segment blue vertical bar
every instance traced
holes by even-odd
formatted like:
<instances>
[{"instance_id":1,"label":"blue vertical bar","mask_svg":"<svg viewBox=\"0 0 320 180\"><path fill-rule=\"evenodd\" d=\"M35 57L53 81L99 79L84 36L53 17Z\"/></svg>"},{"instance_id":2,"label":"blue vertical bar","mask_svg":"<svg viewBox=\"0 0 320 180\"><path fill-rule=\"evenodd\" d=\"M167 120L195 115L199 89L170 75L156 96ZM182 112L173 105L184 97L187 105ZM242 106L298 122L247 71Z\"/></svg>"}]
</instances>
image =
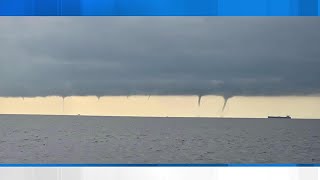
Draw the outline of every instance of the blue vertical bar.
<instances>
[{"instance_id":1,"label":"blue vertical bar","mask_svg":"<svg viewBox=\"0 0 320 180\"><path fill-rule=\"evenodd\" d=\"M0 15L24 15L27 11L26 5L29 3L25 2L27 0L0 0Z\"/></svg>"},{"instance_id":2,"label":"blue vertical bar","mask_svg":"<svg viewBox=\"0 0 320 180\"><path fill-rule=\"evenodd\" d=\"M291 11L290 4L291 4L290 0L280 0L282 1L276 0L266 0L269 2L267 3L268 9L268 14L266 15L273 16L286 16L291 15Z\"/></svg>"},{"instance_id":3,"label":"blue vertical bar","mask_svg":"<svg viewBox=\"0 0 320 180\"><path fill-rule=\"evenodd\" d=\"M34 3L35 3L34 10L35 15L49 16L53 16L58 15L58 5L57 0L35 0Z\"/></svg>"},{"instance_id":4,"label":"blue vertical bar","mask_svg":"<svg viewBox=\"0 0 320 180\"><path fill-rule=\"evenodd\" d=\"M97 15L101 14L106 15L218 15L218 0L200 0L196 1L188 0L190 1L182 0L109 0L105 1L93 0L83 0L83 13L86 15Z\"/></svg>"},{"instance_id":5,"label":"blue vertical bar","mask_svg":"<svg viewBox=\"0 0 320 180\"><path fill-rule=\"evenodd\" d=\"M268 14L268 0L222 0L224 1L219 1L219 14L223 15L232 16L243 16L241 15L247 16L245 15L256 16L263 15L263 16Z\"/></svg>"},{"instance_id":6,"label":"blue vertical bar","mask_svg":"<svg viewBox=\"0 0 320 180\"><path fill-rule=\"evenodd\" d=\"M318 2L318 17L320 14L320 1L319 3L320 0L318 0L317 4Z\"/></svg>"},{"instance_id":7,"label":"blue vertical bar","mask_svg":"<svg viewBox=\"0 0 320 180\"><path fill-rule=\"evenodd\" d=\"M193 15L218 15L218 0L197 0L197 2L193 1L179 0L154 0L150 1L142 0L117 0L118 13L122 15L186 15L184 14Z\"/></svg>"},{"instance_id":8,"label":"blue vertical bar","mask_svg":"<svg viewBox=\"0 0 320 180\"><path fill-rule=\"evenodd\" d=\"M81 0L56 0L60 2L58 4L60 5L59 8L58 12L60 12L60 15L67 16L71 16L82 15L82 11Z\"/></svg>"},{"instance_id":9,"label":"blue vertical bar","mask_svg":"<svg viewBox=\"0 0 320 180\"><path fill-rule=\"evenodd\" d=\"M118 7L116 7L116 3L121 0L83 0L81 1L82 11L82 15L96 16L103 15L119 15L118 12Z\"/></svg>"},{"instance_id":10,"label":"blue vertical bar","mask_svg":"<svg viewBox=\"0 0 320 180\"><path fill-rule=\"evenodd\" d=\"M318 17L320 14L320 1L319 3L320 0L317 1L318 5Z\"/></svg>"},{"instance_id":11,"label":"blue vertical bar","mask_svg":"<svg viewBox=\"0 0 320 180\"><path fill-rule=\"evenodd\" d=\"M24 8L25 10L23 15L27 16L31 16L34 15L34 0L24 0Z\"/></svg>"},{"instance_id":12,"label":"blue vertical bar","mask_svg":"<svg viewBox=\"0 0 320 180\"><path fill-rule=\"evenodd\" d=\"M238 12L236 7L240 5L241 3L239 1L229 0L220 0L219 3L219 15L225 16L226 15L234 15L238 13L240 12Z\"/></svg>"},{"instance_id":13,"label":"blue vertical bar","mask_svg":"<svg viewBox=\"0 0 320 180\"><path fill-rule=\"evenodd\" d=\"M290 4L291 14L289 15L295 16L299 16L300 14L300 7L299 9L300 4L300 0L290 0Z\"/></svg>"},{"instance_id":14,"label":"blue vertical bar","mask_svg":"<svg viewBox=\"0 0 320 180\"><path fill-rule=\"evenodd\" d=\"M316 16L318 13L318 0L300 0L300 14L304 16Z\"/></svg>"}]
</instances>

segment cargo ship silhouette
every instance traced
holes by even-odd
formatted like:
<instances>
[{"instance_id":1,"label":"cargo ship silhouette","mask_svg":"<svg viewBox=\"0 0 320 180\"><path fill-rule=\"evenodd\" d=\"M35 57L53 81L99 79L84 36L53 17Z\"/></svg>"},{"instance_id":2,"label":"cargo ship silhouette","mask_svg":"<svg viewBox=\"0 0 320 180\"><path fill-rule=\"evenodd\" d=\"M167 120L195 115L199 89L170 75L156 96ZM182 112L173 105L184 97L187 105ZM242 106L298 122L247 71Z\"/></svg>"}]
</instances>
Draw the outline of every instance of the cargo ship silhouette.
<instances>
[{"instance_id":1,"label":"cargo ship silhouette","mask_svg":"<svg viewBox=\"0 0 320 180\"><path fill-rule=\"evenodd\" d=\"M268 116L268 118L278 118L291 119L291 116L287 115L288 116Z\"/></svg>"}]
</instances>

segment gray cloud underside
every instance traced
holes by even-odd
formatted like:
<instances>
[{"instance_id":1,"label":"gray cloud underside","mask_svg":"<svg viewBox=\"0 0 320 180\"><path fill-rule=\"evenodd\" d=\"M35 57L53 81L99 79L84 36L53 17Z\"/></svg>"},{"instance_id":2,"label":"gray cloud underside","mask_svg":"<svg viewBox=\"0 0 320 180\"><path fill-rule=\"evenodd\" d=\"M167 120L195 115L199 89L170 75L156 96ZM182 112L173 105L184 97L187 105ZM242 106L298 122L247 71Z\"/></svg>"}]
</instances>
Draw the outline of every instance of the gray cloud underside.
<instances>
[{"instance_id":1,"label":"gray cloud underside","mask_svg":"<svg viewBox=\"0 0 320 180\"><path fill-rule=\"evenodd\" d=\"M320 18L314 17L161 17L1 17L0 22L0 96L95 95L116 95L153 94L180 95L193 94L197 95L214 94L221 94L226 96L237 95L295 95L320 93Z\"/></svg>"}]
</instances>

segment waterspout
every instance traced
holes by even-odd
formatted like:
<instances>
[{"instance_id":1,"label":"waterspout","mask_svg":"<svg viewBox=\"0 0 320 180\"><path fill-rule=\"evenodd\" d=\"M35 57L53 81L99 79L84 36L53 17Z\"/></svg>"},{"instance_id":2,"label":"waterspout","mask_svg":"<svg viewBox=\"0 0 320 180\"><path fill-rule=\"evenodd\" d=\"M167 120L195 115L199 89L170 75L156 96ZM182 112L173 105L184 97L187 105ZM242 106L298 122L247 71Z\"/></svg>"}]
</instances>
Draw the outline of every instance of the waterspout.
<instances>
[{"instance_id":1,"label":"waterspout","mask_svg":"<svg viewBox=\"0 0 320 180\"><path fill-rule=\"evenodd\" d=\"M198 95L198 105L200 108L201 103L202 95Z\"/></svg>"},{"instance_id":2,"label":"waterspout","mask_svg":"<svg viewBox=\"0 0 320 180\"><path fill-rule=\"evenodd\" d=\"M229 99L233 96L231 96L226 95L222 97L224 97L224 103L221 111L221 115L222 117L224 112Z\"/></svg>"}]
</instances>

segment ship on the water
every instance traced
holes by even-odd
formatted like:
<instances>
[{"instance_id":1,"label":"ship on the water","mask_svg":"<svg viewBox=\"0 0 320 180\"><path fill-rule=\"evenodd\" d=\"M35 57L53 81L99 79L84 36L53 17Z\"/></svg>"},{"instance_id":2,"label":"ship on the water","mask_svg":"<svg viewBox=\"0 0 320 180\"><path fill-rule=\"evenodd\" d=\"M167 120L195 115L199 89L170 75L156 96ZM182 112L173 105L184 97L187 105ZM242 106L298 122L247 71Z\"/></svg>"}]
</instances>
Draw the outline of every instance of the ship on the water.
<instances>
[{"instance_id":1,"label":"ship on the water","mask_svg":"<svg viewBox=\"0 0 320 180\"><path fill-rule=\"evenodd\" d=\"M280 118L287 119L291 119L291 116L287 115L288 116L268 116L268 118Z\"/></svg>"}]
</instances>

